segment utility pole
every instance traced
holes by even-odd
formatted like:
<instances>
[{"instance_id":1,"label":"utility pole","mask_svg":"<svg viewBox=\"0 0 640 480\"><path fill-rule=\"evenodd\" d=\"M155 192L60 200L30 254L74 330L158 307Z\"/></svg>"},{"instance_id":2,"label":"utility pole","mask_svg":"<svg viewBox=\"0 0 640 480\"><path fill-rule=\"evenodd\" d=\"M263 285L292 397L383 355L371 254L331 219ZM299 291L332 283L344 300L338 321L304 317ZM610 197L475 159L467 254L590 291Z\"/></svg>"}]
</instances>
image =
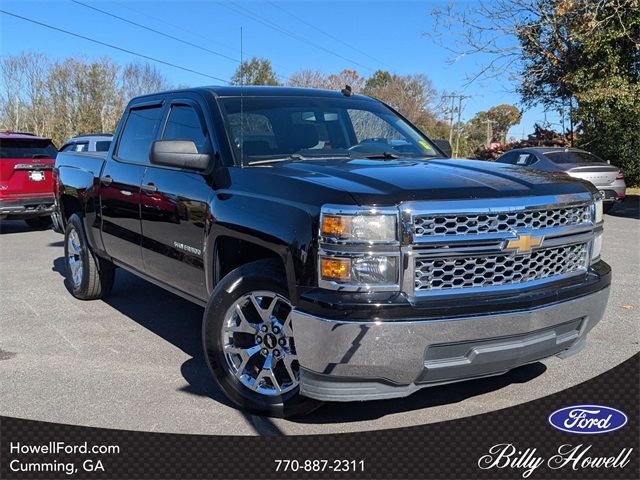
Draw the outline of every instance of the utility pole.
<instances>
[{"instance_id":1,"label":"utility pole","mask_svg":"<svg viewBox=\"0 0 640 480\"><path fill-rule=\"evenodd\" d=\"M458 95L454 92L450 93L452 94L443 95L443 99L448 100L446 99L451 99L451 107L448 113L450 114L450 127L449 142L451 146L453 143L453 139L454 117L455 108L454 104L456 96Z\"/></svg>"},{"instance_id":2,"label":"utility pole","mask_svg":"<svg viewBox=\"0 0 640 480\"><path fill-rule=\"evenodd\" d=\"M465 99L470 98L470 96L461 95L457 95L458 101L458 110L457 121L458 129L457 127L456 146L454 152L452 156L455 158L459 155L459 150L460 130L459 126L461 121L462 101Z\"/></svg>"},{"instance_id":3,"label":"utility pole","mask_svg":"<svg viewBox=\"0 0 640 480\"><path fill-rule=\"evenodd\" d=\"M570 127L570 147L573 147L574 134L573 119L573 107L572 96L569 96L569 107Z\"/></svg>"},{"instance_id":4,"label":"utility pole","mask_svg":"<svg viewBox=\"0 0 640 480\"><path fill-rule=\"evenodd\" d=\"M487 119L483 121L486 125L486 144L487 148L489 148L493 137L493 130L492 125L498 122L488 119Z\"/></svg>"},{"instance_id":5,"label":"utility pole","mask_svg":"<svg viewBox=\"0 0 640 480\"><path fill-rule=\"evenodd\" d=\"M466 99L471 97L463 95L453 92L450 94L445 94L442 98L446 100L451 99L451 107L448 113L450 113L450 128L449 141L450 145L453 145L454 127L454 112L458 111L457 112L457 124L458 126L456 134L456 140L455 149L453 149L452 156L455 157L459 153L459 149L460 131L459 126L461 118L462 105L462 101ZM455 102L456 98L458 101L458 106L456 111Z\"/></svg>"},{"instance_id":6,"label":"utility pole","mask_svg":"<svg viewBox=\"0 0 640 480\"><path fill-rule=\"evenodd\" d=\"M564 97L562 100L561 114L562 132L562 136L564 137L566 133L565 124L565 106L566 100Z\"/></svg>"}]
</instances>

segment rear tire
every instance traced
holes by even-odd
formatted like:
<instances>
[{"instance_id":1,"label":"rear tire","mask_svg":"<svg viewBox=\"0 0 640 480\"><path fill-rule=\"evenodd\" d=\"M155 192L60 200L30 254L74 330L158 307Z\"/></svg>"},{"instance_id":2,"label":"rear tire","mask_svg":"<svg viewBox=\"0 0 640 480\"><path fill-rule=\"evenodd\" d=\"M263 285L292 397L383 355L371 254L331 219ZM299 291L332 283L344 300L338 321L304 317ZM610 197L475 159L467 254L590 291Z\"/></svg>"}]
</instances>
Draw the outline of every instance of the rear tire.
<instances>
[{"instance_id":1,"label":"rear tire","mask_svg":"<svg viewBox=\"0 0 640 480\"><path fill-rule=\"evenodd\" d=\"M114 267L112 263L99 257L92 251L87 242L82 219L74 213L69 219L66 226L64 246L66 282L70 291L77 299L90 300L103 298L110 293L114 282Z\"/></svg>"},{"instance_id":2,"label":"rear tire","mask_svg":"<svg viewBox=\"0 0 640 480\"><path fill-rule=\"evenodd\" d=\"M227 275L218 283L209 300L203 319L203 345L208 365L218 386L237 407L262 415L277 417L304 416L319 407L321 402L301 396L299 392L299 370L290 318L291 306L282 269L276 262L269 260L260 260L241 266Z\"/></svg>"},{"instance_id":3,"label":"rear tire","mask_svg":"<svg viewBox=\"0 0 640 480\"><path fill-rule=\"evenodd\" d=\"M29 227L34 228L47 228L51 226L52 222L50 215L43 217L37 217L25 219L25 221Z\"/></svg>"}]
</instances>

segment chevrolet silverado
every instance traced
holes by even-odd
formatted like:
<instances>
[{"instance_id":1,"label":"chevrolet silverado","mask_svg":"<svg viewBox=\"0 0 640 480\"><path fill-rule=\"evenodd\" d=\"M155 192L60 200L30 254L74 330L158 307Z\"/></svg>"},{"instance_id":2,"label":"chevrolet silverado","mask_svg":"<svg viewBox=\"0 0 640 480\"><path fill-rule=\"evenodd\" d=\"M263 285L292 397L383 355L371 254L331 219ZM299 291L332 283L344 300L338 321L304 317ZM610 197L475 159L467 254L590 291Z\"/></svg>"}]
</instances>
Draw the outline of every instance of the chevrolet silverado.
<instances>
[{"instance_id":1,"label":"chevrolet silverado","mask_svg":"<svg viewBox=\"0 0 640 480\"><path fill-rule=\"evenodd\" d=\"M63 152L56 157L54 187L56 199L55 227L65 234L66 285L77 299L99 299L110 293L118 266L205 307L202 334L205 356L215 381L235 405L258 413L277 416L302 415L324 401L349 401L404 397L423 387L494 375L555 355L565 358L584 347L587 334L602 317L609 294L611 269L600 257L603 227L602 197L588 182L508 165L447 158L442 149L388 105L346 89L341 92L280 87L202 87L148 95L132 99L123 114L108 152L82 154Z\"/></svg>"}]
</instances>

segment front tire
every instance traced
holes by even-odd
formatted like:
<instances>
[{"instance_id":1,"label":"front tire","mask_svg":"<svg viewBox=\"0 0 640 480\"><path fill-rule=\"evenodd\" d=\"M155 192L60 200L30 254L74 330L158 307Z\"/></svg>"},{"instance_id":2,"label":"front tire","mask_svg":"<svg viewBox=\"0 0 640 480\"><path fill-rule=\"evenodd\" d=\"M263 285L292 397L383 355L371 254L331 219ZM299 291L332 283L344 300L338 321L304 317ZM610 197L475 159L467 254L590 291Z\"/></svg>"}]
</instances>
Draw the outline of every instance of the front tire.
<instances>
[{"instance_id":1,"label":"front tire","mask_svg":"<svg viewBox=\"0 0 640 480\"><path fill-rule=\"evenodd\" d=\"M282 269L274 261L264 260L249 263L231 272L221 280L210 297L203 319L203 343L206 359L214 378L221 389L236 406L258 414L279 417L302 416L314 410L322 403L299 395L299 369L291 320L292 305L289 300Z\"/></svg>"},{"instance_id":2,"label":"front tire","mask_svg":"<svg viewBox=\"0 0 640 480\"><path fill-rule=\"evenodd\" d=\"M97 256L88 245L82 221L78 215L74 214L69 219L66 226L64 246L66 281L70 291L77 298L84 300L90 300L103 298L110 293L114 282L114 267L112 263Z\"/></svg>"}]
</instances>

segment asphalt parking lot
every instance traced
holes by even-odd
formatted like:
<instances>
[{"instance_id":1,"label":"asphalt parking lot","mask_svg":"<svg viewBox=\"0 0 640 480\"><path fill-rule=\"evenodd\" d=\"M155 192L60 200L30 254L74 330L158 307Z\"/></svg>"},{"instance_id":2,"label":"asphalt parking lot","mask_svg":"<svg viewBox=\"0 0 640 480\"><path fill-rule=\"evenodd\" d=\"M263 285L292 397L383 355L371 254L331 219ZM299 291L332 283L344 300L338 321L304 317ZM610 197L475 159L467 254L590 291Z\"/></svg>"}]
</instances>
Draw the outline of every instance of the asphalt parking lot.
<instances>
[{"instance_id":1,"label":"asphalt parking lot","mask_svg":"<svg viewBox=\"0 0 640 480\"><path fill-rule=\"evenodd\" d=\"M21 221L2 222L0 240L0 415L72 424L139 430L204 434L265 435L330 433L399 427L453 419L523 403L575 385L608 370L640 351L640 218L640 197L634 196L605 217L604 259L612 265L614 274L611 298L603 321L591 332L589 344L581 353L566 360L554 358L520 368L500 377L425 389L405 399L364 403L326 404L309 417L293 420L269 419L243 413L229 406L211 380L200 349L201 308L119 269L113 293L104 301L82 302L71 297L63 283L63 237L50 230L31 230Z\"/></svg>"}]
</instances>

